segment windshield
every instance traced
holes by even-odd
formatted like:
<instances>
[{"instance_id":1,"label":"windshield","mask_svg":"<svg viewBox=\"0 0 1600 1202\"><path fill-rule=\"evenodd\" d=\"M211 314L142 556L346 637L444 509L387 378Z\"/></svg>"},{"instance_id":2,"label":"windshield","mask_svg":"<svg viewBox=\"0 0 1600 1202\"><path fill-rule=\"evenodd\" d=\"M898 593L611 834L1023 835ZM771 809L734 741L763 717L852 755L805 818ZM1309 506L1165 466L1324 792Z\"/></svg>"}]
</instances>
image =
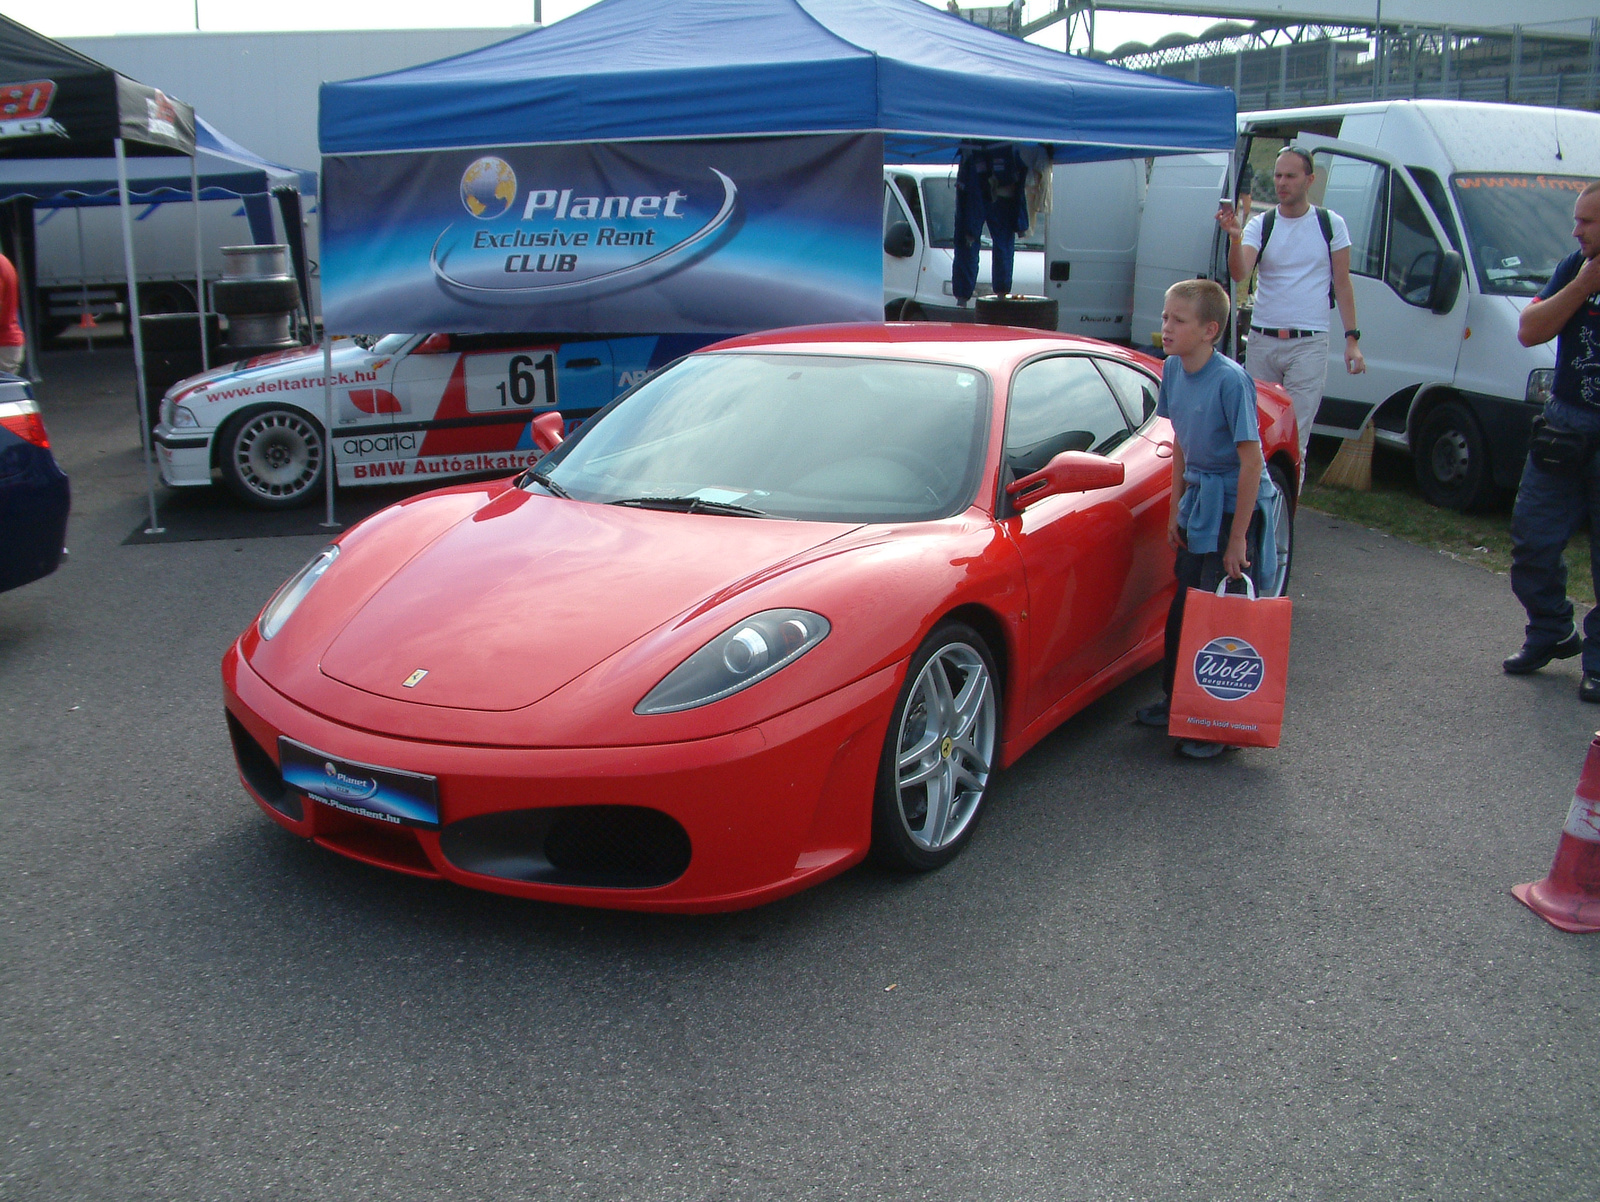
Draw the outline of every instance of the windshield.
<instances>
[{"instance_id":1,"label":"windshield","mask_svg":"<svg viewBox=\"0 0 1600 1202\"><path fill-rule=\"evenodd\" d=\"M922 183L928 225L927 234L930 245L945 249L954 249L956 193L955 176L941 178L925 178ZM1036 228L1030 228L1026 233L1017 235L1016 246L1018 250L1042 251L1044 247L1044 230L1042 220ZM981 240L982 247L987 250L991 246L986 227Z\"/></svg>"},{"instance_id":2,"label":"windshield","mask_svg":"<svg viewBox=\"0 0 1600 1202\"><path fill-rule=\"evenodd\" d=\"M1451 186L1464 219L1471 256L1484 293L1533 297L1544 287L1558 262L1577 247L1571 235L1574 201L1588 181L1584 178L1542 175L1457 174L1451 177Z\"/></svg>"},{"instance_id":3,"label":"windshield","mask_svg":"<svg viewBox=\"0 0 1600 1202\"><path fill-rule=\"evenodd\" d=\"M716 353L689 356L615 402L538 464L538 472L575 500L605 503L704 502L707 511L756 511L756 515L806 520L864 522L929 520L959 512L971 503L980 475L988 412L988 379L977 370L942 364L807 354Z\"/></svg>"},{"instance_id":4,"label":"windshield","mask_svg":"<svg viewBox=\"0 0 1600 1202\"><path fill-rule=\"evenodd\" d=\"M394 355L399 353L414 336L410 334L397 334L391 333L384 336L371 345L370 350L374 355Z\"/></svg>"}]
</instances>

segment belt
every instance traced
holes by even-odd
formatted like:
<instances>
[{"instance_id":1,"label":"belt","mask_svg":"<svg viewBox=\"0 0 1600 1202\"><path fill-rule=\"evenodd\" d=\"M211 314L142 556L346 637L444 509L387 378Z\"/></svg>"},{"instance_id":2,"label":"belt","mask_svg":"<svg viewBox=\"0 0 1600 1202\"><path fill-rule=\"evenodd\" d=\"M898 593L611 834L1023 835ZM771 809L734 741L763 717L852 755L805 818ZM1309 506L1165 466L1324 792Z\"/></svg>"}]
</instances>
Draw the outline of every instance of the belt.
<instances>
[{"instance_id":1,"label":"belt","mask_svg":"<svg viewBox=\"0 0 1600 1202\"><path fill-rule=\"evenodd\" d=\"M1279 328L1265 328L1251 324L1250 331L1283 340L1302 338L1326 333L1326 331L1303 329Z\"/></svg>"}]
</instances>

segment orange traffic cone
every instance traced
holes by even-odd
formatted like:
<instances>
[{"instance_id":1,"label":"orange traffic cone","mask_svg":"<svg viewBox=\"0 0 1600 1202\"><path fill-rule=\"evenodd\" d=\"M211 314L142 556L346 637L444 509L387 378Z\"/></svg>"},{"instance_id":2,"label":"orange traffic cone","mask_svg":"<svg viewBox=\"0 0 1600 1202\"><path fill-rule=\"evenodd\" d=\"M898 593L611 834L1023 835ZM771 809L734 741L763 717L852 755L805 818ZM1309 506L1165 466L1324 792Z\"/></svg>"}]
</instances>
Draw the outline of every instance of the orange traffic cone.
<instances>
[{"instance_id":1,"label":"orange traffic cone","mask_svg":"<svg viewBox=\"0 0 1600 1202\"><path fill-rule=\"evenodd\" d=\"M82 310L78 324L79 328L86 329L92 329L97 328L97 323L91 312L87 310Z\"/></svg>"},{"instance_id":2,"label":"orange traffic cone","mask_svg":"<svg viewBox=\"0 0 1600 1202\"><path fill-rule=\"evenodd\" d=\"M1549 875L1541 881L1513 886L1512 895L1557 928L1574 933L1600 932L1600 733L1596 734L1589 750Z\"/></svg>"}]
</instances>

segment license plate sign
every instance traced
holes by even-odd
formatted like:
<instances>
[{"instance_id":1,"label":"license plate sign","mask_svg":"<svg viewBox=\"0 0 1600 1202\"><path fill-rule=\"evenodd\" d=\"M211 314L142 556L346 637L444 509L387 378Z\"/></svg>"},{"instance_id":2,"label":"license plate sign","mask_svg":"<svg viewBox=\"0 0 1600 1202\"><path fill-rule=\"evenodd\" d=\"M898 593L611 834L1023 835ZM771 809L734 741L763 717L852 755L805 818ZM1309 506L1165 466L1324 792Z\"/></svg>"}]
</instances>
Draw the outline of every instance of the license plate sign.
<instances>
[{"instance_id":1,"label":"license plate sign","mask_svg":"<svg viewBox=\"0 0 1600 1202\"><path fill-rule=\"evenodd\" d=\"M436 778L339 759L280 735L279 742L280 766L286 782L315 800L342 811L385 822L431 830L440 829Z\"/></svg>"}]
</instances>

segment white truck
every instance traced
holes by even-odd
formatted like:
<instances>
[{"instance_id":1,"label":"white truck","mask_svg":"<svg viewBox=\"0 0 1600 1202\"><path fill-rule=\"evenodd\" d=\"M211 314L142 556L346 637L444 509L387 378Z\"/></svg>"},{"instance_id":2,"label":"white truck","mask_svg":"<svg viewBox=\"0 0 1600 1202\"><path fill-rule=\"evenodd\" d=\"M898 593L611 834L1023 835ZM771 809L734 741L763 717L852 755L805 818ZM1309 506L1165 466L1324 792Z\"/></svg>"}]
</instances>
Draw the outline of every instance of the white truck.
<instances>
[{"instance_id":1,"label":"white truck","mask_svg":"<svg viewBox=\"0 0 1600 1202\"><path fill-rule=\"evenodd\" d=\"M1052 171L1051 215L1017 239L1011 292L1057 300L1059 330L1129 344L1135 257L1147 171L1146 160L1138 159L1056 166ZM972 320L972 312L956 309L952 286L956 170L950 165L885 167L884 222L884 309L888 319ZM989 241L984 234L976 295L991 295Z\"/></svg>"},{"instance_id":2,"label":"white truck","mask_svg":"<svg viewBox=\"0 0 1600 1202\"><path fill-rule=\"evenodd\" d=\"M1272 163L1285 145L1305 148L1317 164L1312 200L1342 214L1353 238L1351 268L1367 372L1353 376L1344 371L1338 311L1330 311L1330 366L1315 432L1350 438L1371 419L1379 443L1411 452L1420 489L1434 504L1459 509L1479 508L1519 480L1530 422L1550 390L1555 345L1523 348L1515 338L1519 314L1576 244L1571 235L1573 202L1586 181L1600 177L1600 114L1553 108L1421 100L1380 102L1241 114L1237 155L1240 191L1251 191L1256 212L1273 204ZM1226 189L1228 155L1192 155L1152 161L1136 253L1133 317L1134 342L1145 345L1158 329L1161 298L1175 280L1203 275L1226 281L1224 246L1213 216Z\"/></svg>"},{"instance_id":3,"label":"white truck","mask_svg":"<svg viewBox=\"0 0 1600 1202\"><path fill-rule=\"evenodd\" d=\"M47 342L78 322L86 311L95 319L121 316L127 301L126 272L119 211L113 206L82 208L39 208L35 210L35 240L42 340ZM191 204L185 202L135 206L135 249L141 313L154 314L196 311L195 238ZM221 246L250 244L255 241L240 199L202 201L202 237L204 275L209 284L222 275Z\"/></svg>"}]
</instances>

